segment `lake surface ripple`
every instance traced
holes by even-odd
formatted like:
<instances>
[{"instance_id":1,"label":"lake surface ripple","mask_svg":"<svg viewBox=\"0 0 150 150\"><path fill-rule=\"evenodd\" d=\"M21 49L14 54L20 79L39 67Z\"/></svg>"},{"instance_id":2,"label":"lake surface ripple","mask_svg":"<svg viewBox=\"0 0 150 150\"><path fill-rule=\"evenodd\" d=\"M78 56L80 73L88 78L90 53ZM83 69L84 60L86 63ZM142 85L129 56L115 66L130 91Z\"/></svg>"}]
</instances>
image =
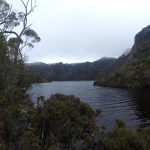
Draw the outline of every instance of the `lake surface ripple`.
<instances>
[{"instance_id":1,"label":"lake surface ripple","mask_svg":"<svg viewBox=\"0 0 150 150\"><path fill-rule=\"evenodd\" d=\"M141 128L150 127L150 89L131 89L119 88L99 87L93 86L93 81L59 81L57 82L45 83L37 84L33 84L29 89L29 94L36 103L36 101L38 96L45 96L47 99L51 94L60 93L68 95L74 95L79 98L83 101L88 103L93 109L102 109L102 114L96 118L97 124L102 126L106 126L107 129L111 129L111 128L115 127L115 119L119 118L123 120L126 123L127 127L134 129L137 128Z\"/></svg>"}]
</instances>

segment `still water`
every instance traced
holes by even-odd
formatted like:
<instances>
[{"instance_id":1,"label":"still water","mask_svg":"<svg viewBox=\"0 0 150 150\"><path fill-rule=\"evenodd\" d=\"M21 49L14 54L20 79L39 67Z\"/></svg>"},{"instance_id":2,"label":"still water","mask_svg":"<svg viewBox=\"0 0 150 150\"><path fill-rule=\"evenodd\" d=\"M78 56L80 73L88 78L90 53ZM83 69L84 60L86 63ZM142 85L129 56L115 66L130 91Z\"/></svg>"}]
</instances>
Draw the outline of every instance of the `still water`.
<instances>
[{"instance_id":1,"label":"still water","mask_svg":"<svg viewBox=\"0 0 150 150\"><path fill-rule=\"evenodd\" d=\"M59 93L70 95L74 95L79 98L83 101L88 103L93 109L102 109L102 114L96 118L97 124L100 126L104 126L108 129L115 127L115 119L119 118L120 119L124 120L126 124L126 126L133 129L137 128L141 128L150 127L150 89L133 89L117 88L103 87L99 87L93 86L93 81L64 81L60 82L43 83L39 84L34 84L30 87L29 92L30 95L34 101L35 103L37 98L37 97L42 96L48 97L52 94Z\"/></svg>"}]
</instances>

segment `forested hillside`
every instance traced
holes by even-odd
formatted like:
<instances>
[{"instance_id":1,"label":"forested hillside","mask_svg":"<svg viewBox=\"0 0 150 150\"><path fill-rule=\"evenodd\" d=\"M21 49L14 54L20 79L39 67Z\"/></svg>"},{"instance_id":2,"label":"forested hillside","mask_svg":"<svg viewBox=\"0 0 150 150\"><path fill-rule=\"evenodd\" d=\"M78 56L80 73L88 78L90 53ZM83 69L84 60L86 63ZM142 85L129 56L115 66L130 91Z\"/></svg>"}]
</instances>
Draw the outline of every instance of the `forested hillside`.
<instances>
[{"instance_id":1,"label":"forested hillside","mask_svg":"<svg viewBox=\"0 0 150 150\"><path fill-rule=\"evenodd\" d=\"M31 72L38 74L44 78L49 81L54 80L52 81L63 80L93 80L98 76L103 75L101 74L107 73L112 71L114 67L113 63L115 62L115 58L102 58L102 59L92 62L79 63L73 64L67 64L59 63L53 64L35 63L27 64L27 66Z\"/></svg>"},{"instance_id":2,"label":"forested hillside","mask_svg":"<svg viewBox=\"0 0 150 150\"><path fill-rule=\"evenodd\" d=\"M106 76L99 76L95 83L97 85L111 86L128 87L150 87L150 26L147 26L138 33L135 37L135 42L133 47L128 55L123 58L125 58L123 62L118 65L113 71ZM118 58L115 62L115 66L120 60L120 58Z\"/></svg>"},{"instance_id":3,"label":"forested hillside","mask_svg":"<svg viewBox=\"0 0 150 150\"><path fill-rule=\"evenodd\" d=\"M103 58L93 62L89 62L73 64L65 64L61 63L51 64L37 63L27 64L27 66L31 72L36 72L36 74L38 74L43 78L49 81L54 80L54 81L59 80L95 80L95 85L105 86L126 87L149 87L150 85L150 26L148 26L138 33L135 37L135 41L134 45L131 50L126 53L122 54L118 59L112 58Z\"/></svg>"}]
</instances>

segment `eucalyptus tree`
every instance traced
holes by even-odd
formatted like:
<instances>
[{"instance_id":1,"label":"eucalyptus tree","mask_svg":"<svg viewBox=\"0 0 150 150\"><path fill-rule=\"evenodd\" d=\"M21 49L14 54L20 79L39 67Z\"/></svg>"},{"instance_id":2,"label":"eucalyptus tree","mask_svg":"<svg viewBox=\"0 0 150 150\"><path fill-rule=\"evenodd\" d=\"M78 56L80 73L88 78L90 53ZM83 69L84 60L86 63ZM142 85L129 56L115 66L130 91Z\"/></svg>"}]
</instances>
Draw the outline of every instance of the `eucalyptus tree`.
<instances>
[{"instance_id":1,"label":"eucalyptus tree","mask_svg":"<svg viewBox=\"0 0 150 150\"><path fill-rule=\"evenodd\" d=\"M17 51L15 55L18 55L22 58L21 50L26 46L33 47L33 44L40 41L40 38L36 32L32 29L31 28L31 24L28 23L28 16L35 10L36 6L36 1L32 0L26 0L26 2L25 2L22 0L20 0L24 8L24 11L17 11L17 12L12 10L13 7L9 5L6 1L2 0L0 0L0 31L6 36L7 40L8 41L12 44L13 41L15 44L10 46L14 46L16 50ZM17 30L16 32L16 28L18 28ZM18 56L14 56L16 57Z\"/></svg>"},{"instance_id":2,"label":"eucalyptus tree","mask_svg":"<svg viewBox=\"0 0 150 150\"><path fill-rule=\"evenodd\" d=\"M2 46L0 49L1 53L0 54L0 58L5 56L9 57L9 60L6 64L6 61L2 61L5 59L0 59L1 76L7 78L5 81L6 86L9 85L13 85L19 83L20 74L25 75L19 72L24 69L24 58L23 53L22 51L28 47L33 48L35 43L40 41L40 37L38 35L31 27L32 24L28 23L28 18L31 13L33 13L36 7L36 1L34 0L20 0L20 3L21 1L23 7L23 11L17 11L13 10L13 6L9 4L4 0L0 0L0 32L4 39L7 44L8 45L4 48L8 50L6 51L2 50ZM1 41L0 41L2 45L4 44L4 40L3 40Z\"/></svg>"}]
</instances>

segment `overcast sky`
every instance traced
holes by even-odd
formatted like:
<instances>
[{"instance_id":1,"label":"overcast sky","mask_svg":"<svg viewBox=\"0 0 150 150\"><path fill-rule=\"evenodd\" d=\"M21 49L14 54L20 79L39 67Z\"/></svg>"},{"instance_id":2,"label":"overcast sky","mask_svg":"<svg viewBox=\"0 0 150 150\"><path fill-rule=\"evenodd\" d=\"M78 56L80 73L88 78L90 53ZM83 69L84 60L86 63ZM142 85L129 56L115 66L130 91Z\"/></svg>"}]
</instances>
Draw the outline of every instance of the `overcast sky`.
<instances>
[{"instance_id":1,"label":"overcast sky","mask_svg":"<svg viewBox=\"0 0 150 150\"><path fill-rule=\"evenodd\" d=\"M43 62L48 63L61 62L68 63L89 61L93 61L101 58L102 57L117 57L123 53L126 49L131 48L134 42L134 38L135 34L139 32L142 28L150 24L150 0L37 0L37 7L35 11L30 18L30 22L33 23L33 28L37 31L41 38L41 42L36 45L35 48L28 52L27 54L29 57L29 62ZM18 9L21 8L20 0L6 0L14 5L14 7Z\"/></svg>"}]
</instances>

